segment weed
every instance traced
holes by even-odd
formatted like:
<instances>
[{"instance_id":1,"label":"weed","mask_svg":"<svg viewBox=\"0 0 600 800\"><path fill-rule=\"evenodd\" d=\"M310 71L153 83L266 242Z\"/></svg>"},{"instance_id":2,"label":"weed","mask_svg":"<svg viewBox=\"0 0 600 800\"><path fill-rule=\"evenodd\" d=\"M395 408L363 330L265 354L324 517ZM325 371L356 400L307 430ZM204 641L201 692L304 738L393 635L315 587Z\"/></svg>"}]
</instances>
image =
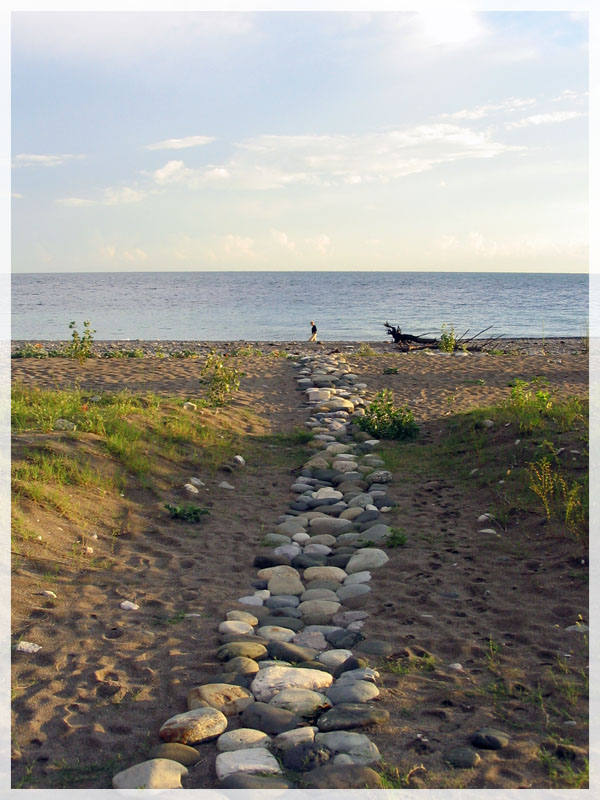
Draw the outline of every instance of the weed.
<instances>
[{"instance_id":1,"label":"weed","mask_svg":"<svg viewBox=\"0 0 600 800\"><path fill-rule=\"evenodd\" d=\"M171 518L178 519L191 523L200 523L202 516L209 514L208 510L192 504L174 505L167 502L164 507L169 511Z\"/></svg>"},{"instance_id":2,"label":"weed","mask_svg":"<svg viewBox=\"0 0 600 800\"><path fill-rule=\"evenodd\" d=\"M171 352L170 355L171 358L197 358L199 354L195 351L190 349L184 349L182 350L176 350Z\"/></svg>"},{"instance_id":3,"label":"weed","mask_svg":"<svg viewBox=\"0 0 600 800\"><path fill-rule=\"evenodd\" d=\"M32 344L28 342L23 345L11 354L11 358L45 358L49 355L40 343Z\"/></svg>"},{"instance_id":4,"label":"weed","mask_svg":"<svg viewBox=\"0 0 600 800\"><path fill-rule=\"evenodd\" d=\"M583 765L578 769L573 767L573 765L564 759L559 759L556 754L550 752L542 747L539 751L538 755L541 762L547 770L550 783L552 788L586 788L589 784L589 763L587 759L583 759Z\"/></svg>"},{"instance_id":5,"label":"weed","mask_svg":"<svg viewBox=\"0 0 600 800\"><path fill-rule=\"evenodd\" d=\"M406 545L407 540L407 536L405 532L398 528L391 528L386 540L386 546L393 548L402 546Z\"/></svg>"},{"instance_id":6,"label":"weed","mask_svg":"<svg viewBox=\"0 0 600 800\"><path fill-rule=\"evenodd\" d=\"M387 789L405 789L411 786L411 778L418 773L426 773L426 769L423 764L413 766L404 772L400 772L400 768L385 764L380 764L380 775L382 788Z\"/></svg>"},{"instance_id":7,"label":"weed","mask_svg":"<svg viewBox=\"0 0 600 800\"><path fill-rule=\"evenodd\" d=\"M358 419L358 425L364 431L377 438L401 440L416 438L419 428L414 419L412 411L407 407L394 407L393 394L390 390L384 389L375 395L374 399L366 409L365 415Z\"/></svg>"},{"instance_id":8,"label":"weed","mask_svg":"<svg viewBox=\"0 0 600 800\"><path fill-rule=\"evenodd\" d=\"M65 347L65 356L76 359L81 362L93 356L93 335L96 331L90 327L90 321L84 321L83 326L83 333L80 334L76 326L76 321L71 321L68 328L71 329L71 342Z\"/></svg>"},{"instance_id":9,"label":"weed","mask_svg":"<svg viewBox=\"0 0 600 800\"><path fill-rule=\"evenodd\" d=\"M454 330L454 326L444 323L442 326L442 331L439 340L438 346L440 351L451 353L456 349L456 336Z\"/></svg>"},{"instance_id":10,"label":"weed","mask_svg":"<svg viewBox=\"0 0 600 800\"><path fill-rule=\"evenodd\" d=\"M397 367L385 367L383 370L383 374L397 374L399 370L398 369Z\"/></svg>"},{"instance_id":11,"label":"weed","mask_svg":"<svg viewBox=\"0 0 600 800\"><path fill-rule=\"evenodd\" d=\"M547 520L550 521L555 515L563 522L575 537L584 540L587 534L589 511L587 486L576 480L569 483L560 473L557 469L552 466L546 457L540 461L528 464L529 486L530 490L542 501Z\"/></svg>"},{"instance_id":12,"label":"weed","mask_svg":"<svg viewBox=\"0 0 600 800\"><path fill-rule=\"evenodd\" d=\"M208 405L220 407L226 405L233 394L239 390L240 380L244 373L226 364L226 356L222 356L212 351L207 357L202 369L202 376L200 380L205 389Z\"/></svg>"},{"instance_id":13,"label":"weed","mask_svg":"<svg viewBox=\"0 0 600 800\"><path fill-rule=\"evenodd\" d=\"M373 347L366 343L362 343L357 351L357 356L375 356L378 354Z\"/></svg>"}]
</instances>

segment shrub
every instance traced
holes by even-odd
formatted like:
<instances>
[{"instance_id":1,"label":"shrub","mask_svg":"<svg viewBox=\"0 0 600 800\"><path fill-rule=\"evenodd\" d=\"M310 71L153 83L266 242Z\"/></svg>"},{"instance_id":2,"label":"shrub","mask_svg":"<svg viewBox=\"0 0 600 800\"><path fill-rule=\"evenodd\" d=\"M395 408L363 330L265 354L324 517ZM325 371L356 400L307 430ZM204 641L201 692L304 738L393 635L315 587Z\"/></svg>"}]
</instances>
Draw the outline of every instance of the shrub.
<instances>
[{"instance_id":1,"label":"shrub","mask_svg":"<svg viewBox=\"0 0 600 800\"><path fill-rule=\"evenodd\" d=\"M71 342L65 349L65 354L67 357L74 358L82 362L87 358L93 357L93 335L96 331L90 328L90 321L84 321L83 326L83 332L81 336L77 329L75 321L71 321L68 328L72 330L71 338Z\"/></svg>"},{"instance_id":2,"label":"shrub","mask_svg":"<svg viewBox=\"0 0 600 800\"><path fill-rule=\"evenodd\" d=\"M208 510L192 504L175 505L168 503L164 507L169 511L171 518L178 519L192 523L197 523L201 521L202 516L209 514Z\"/></svg>"},{"instance_id":3,"label":"shrub","mask_svg":"<svg viewBox=\"0 0 600 800\"><path fill-rule=\"evenodd\" d=\"M200 380L206 391L206 399L211 406L224 406L230 398L240 387L240 380L244 373L227 364L224 356L212 352L208 355L202 370L202 376Z\"/></svg>"},{"instance_id":4,"label":"shrub","mask_svg":"<svg viewBox=\"0 0 600 800\"><path fill-rule=\"evenodd\" d=\"M395 407L393 401L393 395L390 390L384 389L376 395L373 401L368 407L364 416L358 419L358 425L364 431L378 438L402 440L416 438L419 428L414 419L412 411L407 407Z\"/></svg>"},{"instance_id":5,"label":"shrub","mask_svg":"<svg viewBox=\"0 0 600 800\"><path fill-rule=\"evenodd\" d=\"M448 326L445 322L442 326L442 331L440 337L438 346L441 351L450 353L454 351L456 347L456 338L453 325Z\"/></svg>"},{"instance_id":6,"label":"shrub","mask_svg":"<svg viewBox=\"0 0 600 800\"><path fill-rule=\"evenodd\" d=\"M41 344L37 343L37 344L26 343L11 354L11 358L46 358L48 354Z\"/></svg>"}]
</instances>

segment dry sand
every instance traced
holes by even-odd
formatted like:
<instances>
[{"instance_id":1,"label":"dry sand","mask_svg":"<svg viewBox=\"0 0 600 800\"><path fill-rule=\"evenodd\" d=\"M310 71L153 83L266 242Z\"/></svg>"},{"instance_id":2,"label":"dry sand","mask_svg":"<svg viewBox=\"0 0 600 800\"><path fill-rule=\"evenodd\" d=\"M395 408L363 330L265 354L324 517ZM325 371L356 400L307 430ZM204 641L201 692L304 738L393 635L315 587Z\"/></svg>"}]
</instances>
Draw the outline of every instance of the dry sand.
<instances>
[{"instance_id":1,"label":"dry sand","mask_svg":"<svg viewBox=\"0 0 600 800\"><path fill-rule=\"evenodd\" d=\"M158 742L158 728L169 717L186 709L186 692L216 670L217 625L248 590L257 570L251 566L263 532L270 530L289 502L297 455L291 448L265 463L252 462L234 475L207 475L203 504L212 507L198 537L190 538L179 523L164 519L163 501L182 501L181 486L187 474L165 476L161 502L133 480L124 497L111 505L79 492L79 502L98 507L97 523L84 534L48 511L29 520L44 539L15 562L13 577L13 635L42 645L37 654L13 653L13 786L28 788L109 788L112 774L143 759ZM388 764L406 774L416 767L408 785L425 788L548 788L548 771L538 758L541 746L555 754L557 743L569 742L567 763L580 770L587 742L587 704L581 688L588 661L583 636L564 630L587 612L586 552L571 539L547 535L540 515L527 515L499 535L480 535L477 517L490 507L492 487L465 487L452 475L418 475L397 471L392 493L400 504L385 521L408 532L407 546L389 550L390 561L375 574L367 606L369 636L390 641L402 662L431 653L435 660L434 670L411 669L406 675L382 670L380 704L391 712L390 722L370 734ZM588 391L588 357L573 340L520 347L546 353L493 356L480 354L457 358L417 353L398 355L386 344L377 357L352 355L350 343L324 343L317 352L341 349L372 392L388 386L399 403L409 403L422 429L422 442L437 441L449 415L506 398L508 380L543 375L562 395ZM188 398L198 391L199 360L147 358L143 359L91 359L82 364L65 359L13 359L13 380L47 388L77 385L89 392L109 392L124 388ZM289 432L307 419L307 408L295 386L295 369L287 360L254 356L244 358L245 379L233 405L256 409L272 432ZM468 744L471 734L484 724L500 728L512 736L508 748L483 753L483 761L475 770L453 770L442 758L451 747ZM216 787L214 742L198 746L201 758L184 780L184 788ZM70 560L67 545L94 533L94 558L115 557L116 565L109 570ZM41 439L41 433L14 436L15 455ZM139 612L125 612L118 607L123 598L140 604ZM217 487L224 478L236 484L235 493ZM288 346L289 353L308 350L304 343ZM93 452L93 436L78 445ZM398 374L382 374L386 366L398 367ZM56 600L39 594L46 589L56 592ZM283 345L255 343L265 351ZM68 436L52 433L53 441L68 441Z\"/></svg>"}]
</instances>

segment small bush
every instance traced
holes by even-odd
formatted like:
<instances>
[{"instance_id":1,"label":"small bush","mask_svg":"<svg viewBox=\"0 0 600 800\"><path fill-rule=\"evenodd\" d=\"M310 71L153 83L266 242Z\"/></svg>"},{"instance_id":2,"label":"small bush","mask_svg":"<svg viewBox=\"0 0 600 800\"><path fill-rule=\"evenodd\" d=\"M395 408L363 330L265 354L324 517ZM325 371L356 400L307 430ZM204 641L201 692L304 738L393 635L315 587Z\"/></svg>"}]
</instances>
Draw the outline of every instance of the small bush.
<instances>
[{"instance_id":1,"label":"small bush","mask_svg":"<svg viewBox=\"0 0 600 800\"><path fill-rule=\"evenodd\" d=\"M380 439L393 439L397 440L412 439L417 436L419 428L414 419L412 411L407 407L395 407L393 401L393 395L391 391L384 389L376 395L373 401L368 407L364 416L358 419L358 425L364 431Z\"/></svg>"},{"instance_id":2,"label":"small bush","mask_svg":"<svg viewBox=\"0 0 600 800\"><path fill-rule=\"evenodd\" d=\"M84 321L83 326L83 333L80 334L76 326L76 321L71 321L68 328L72 330L71 339L71 343L67 345L64 352L67 357L76 359L82 362L88 358L93 357L93 335L96 331L90 327L90 321Z\"/></svg>"},{"instance_id":3,"label":"small bush","mask_svg":"<svg viewBox=\"0 0 600 800\"><path fill-rule=\"evenodd\" d=\"M391 528L390 533L387 537L385 542L386 546L393 548L398 547L405 546L407 541L407 535L401 529L397 528Z\"/></svg>"},{"instance_id":4,"label":"small bush","mask_svg":"<svg viewBox=\"0 0 600 800\"><path fill-rule=\"evenodd\" d=\"M373 347L366 343L362 343L357 351L357 355L362 356L375 356L378 354Z\"/></svg>"},{"instance_id":5,"label":"small bush","mask_svg":"<svg viewBox=\"0 0 600 800\"><path fill-rule=\"evenodd\" d=\"M445 322L442 326L442 333L441 333L438 346L441 351L451 353L456 349L456 338L453 325L448 326Z\"/></svg>"},{"instance_id":6,"label":"small bush","mask_svg":"<svg viewBox=\"0 0 600 800\"><path fill-rule=\"evenodd\" d=\"M175 505L168 503L164 506L169 512L172 519L180 519L187 522L194 523L199 523L204 515L209 514L208 510L192 504Z\"/></svg>"},{"instance_id":7,"label":"small bush","mask_svg":"<svg viewBox=\"0 0 600 800\"><path fill-rule=\"evenodd\" d=\"M387 367L383 369L383 374L397 374L398 372L398 368L396 367Z\"/></svg>"},{"instance_id":8,"label":"small bush","mask_svg":"<svg viewBox=\"0 0 600 800\"><path fill-rule=\"evenodd\" d=\"M222 356L212 351L208 356L202 369L202 376L199 381L206 389L206 399L211 406L225 406L231 397L240 388L240 380L244 373L226 364L226 356Z\"/></svg>"},{"instance_id":9,"label":"small bush","mask_svg":"<svg viewBox=\"0 0 600 800\"><path fill-rule=\"evenodd\" d=\"M11 354L11 358L46 358L48 354L41 344L37 343L37 344L26 343Z\"/></svg>"}]
</instances>

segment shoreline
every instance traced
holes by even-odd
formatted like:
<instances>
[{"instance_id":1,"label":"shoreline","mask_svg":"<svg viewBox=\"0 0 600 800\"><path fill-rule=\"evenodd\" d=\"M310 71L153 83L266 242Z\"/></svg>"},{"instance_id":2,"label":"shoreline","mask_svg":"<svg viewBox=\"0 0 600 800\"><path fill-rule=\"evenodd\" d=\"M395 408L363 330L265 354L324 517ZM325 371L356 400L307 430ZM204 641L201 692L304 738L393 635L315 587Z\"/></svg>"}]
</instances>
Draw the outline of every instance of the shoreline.
<instances>
[{"instance_id":1,"label":"shoreline","mask_svg":"<svg viewBox=\"0 0 600 800\"><path fill-rule=\"evenodd\" d=\"M92 351L96 357L111 357L107 354L123 351L133 357L163 357L168 356L189 357L203 354L215 350L226 353L240 349L251 348L271 352L283 349L291 351L306 347L321 352L326 349L352 353L363 347L372 349L378 354L402 353L391 340L385 341L339 340L320 340L316 343L311 343L306 340L251 340L247 339L229 340L161 340L126 339L122 340L93 340ZM585 337L564 336L562 337L525 337L503 338L492 342L490 347L492 351L502 351L510 355L561 355L578 354L587 352L589 343ZM27 340L11 340L11 355L23 347L39 346L47 352L70 345L70 340L55 340L29 339ZM482 350L481 354L487 354L487 350Z\"/></svg>"}]
</instances>

